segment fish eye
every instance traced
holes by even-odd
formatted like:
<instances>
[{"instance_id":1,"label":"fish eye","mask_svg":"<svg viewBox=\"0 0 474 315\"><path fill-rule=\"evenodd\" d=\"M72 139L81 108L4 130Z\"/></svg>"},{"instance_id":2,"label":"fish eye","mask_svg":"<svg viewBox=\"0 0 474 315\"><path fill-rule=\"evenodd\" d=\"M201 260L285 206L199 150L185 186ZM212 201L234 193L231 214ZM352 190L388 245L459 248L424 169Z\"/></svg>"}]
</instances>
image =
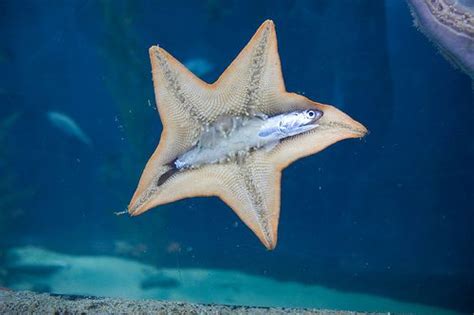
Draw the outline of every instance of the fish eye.
<instances>
[{"instance_id":1,"label":"fish eye","mask_svg":"<svg viewBox=\"0 0 474 315\"><path fill-rule=\"evenodd\" d=\"M310 118L313 118L315 116L315 112L311 110L307 110L309 111L307 113Z\"/></svg>"}]
</instances>

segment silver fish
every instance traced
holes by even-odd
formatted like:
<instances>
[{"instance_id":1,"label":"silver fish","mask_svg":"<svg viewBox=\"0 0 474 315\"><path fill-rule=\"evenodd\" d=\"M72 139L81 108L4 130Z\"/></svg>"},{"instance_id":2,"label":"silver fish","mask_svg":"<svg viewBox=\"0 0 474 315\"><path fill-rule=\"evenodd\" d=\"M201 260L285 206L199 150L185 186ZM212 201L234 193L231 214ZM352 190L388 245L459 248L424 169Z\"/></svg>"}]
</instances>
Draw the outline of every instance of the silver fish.
<instances>
[{"instance_id":1,"label":"silver fish","mask_svg":"<svg viewBox=\"0 0 474 315\"><path fill-rule=\"evenodd\" d=\"M58 112L50 111L46 114L51 124L59 129L66 134L73 137L77 139L85 144L90 146L92 143L90 139L83 131L76 122L66 115Z\"/></svg>"},{"instance_id":2,"label":"silver fish","mask_svg":"<svg viewBox=\"0 0 474 315\"><path fill-rule=\"evenodd\" d=\"M196 146L181 155L175 160L174 165L177 169L195 168L207 164L212 164L241 158L247 154L252 150L263 148L267 150L271 150L278 144L280 140L312 130L318 126L316 123L322 116L324 112L314 109L294 111L270 117L263 115L255 116L251 118L235 117L219 121L208 129L203 132Z\"/></svg>"}]
</instances>

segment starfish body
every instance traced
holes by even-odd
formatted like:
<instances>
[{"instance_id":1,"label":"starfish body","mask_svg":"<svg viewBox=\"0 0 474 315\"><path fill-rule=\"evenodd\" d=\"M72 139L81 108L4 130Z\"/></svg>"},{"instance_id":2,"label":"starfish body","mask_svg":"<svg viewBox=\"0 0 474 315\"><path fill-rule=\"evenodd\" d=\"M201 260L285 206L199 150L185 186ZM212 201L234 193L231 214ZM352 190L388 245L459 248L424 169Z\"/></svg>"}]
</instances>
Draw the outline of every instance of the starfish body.
<instances>
[{"instance_id":1,"label":"starfish body","mask_svg":"<svg viewBox=\"0 0 474 315\"><path fill-rule=\"evenodd\" d=\"M215 83L208 84L200 80L161 47L153 46L149 50L152 66L152 72L157 106L163 125L163 130L159 144L146 166L128 208L128 212L134 217L156 206L195 196L217 196L230 206L268 249L274 249L276 245L280 208L280 187L282 170L295 160L318 152L342 139L363 137L367 131L365 127L334 107L315 102L295 93L289 93L285 89L277 47L277 41L273 21L266 20L260 27L246 46ZM320 111L324 114L318 121L318 126L306 132L282 139L269 148L259 148L235 159L229 159L216 163L205 164L177 171L173 163L181 156L193 149L205 133L223 119L264 115L270 117L294 111L310 110Z\"/></svg>"}]
</instances>

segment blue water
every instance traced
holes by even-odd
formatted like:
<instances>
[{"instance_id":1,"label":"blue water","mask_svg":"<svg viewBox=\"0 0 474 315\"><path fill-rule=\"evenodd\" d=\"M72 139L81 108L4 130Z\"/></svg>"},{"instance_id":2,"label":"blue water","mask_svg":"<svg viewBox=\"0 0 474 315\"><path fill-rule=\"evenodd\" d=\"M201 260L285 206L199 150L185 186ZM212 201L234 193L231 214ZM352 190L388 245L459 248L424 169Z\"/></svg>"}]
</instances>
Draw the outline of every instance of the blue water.
<instances>
[{"instance_id":1,"label":"blue water","mask_svg":"<svg viewBox=\"0 0 474 315\"><path fill-rule=\"evenodd\" d=\"M414 26L407 5L402 1L349 0L289 1L28 1L0 1L0 121L18 115L10 127L0 129L0 258L14 247L32 245L74 255L117 255L159 266L178 268L219 268L279 279L315 284L344 291L366 293L466 312L474 311L474 210L473 166L474 154L474 111L472 83L467 75L454 68ZM339 142L320 153L294 163L283 172L279 241L276 250L269 253L226 205L216 198L193 198L166 205L135 218L112 214L125 209L134 191L144 165L158 143L162 125L155 108L148 48L158 43L181 61L200 59L209 62L200 75L208 82L214 81L248 41L258 27L268 17L276 23L280 55L287 89L338 107L369 128L370 134L363 139ZM45 113L56 110L72 118L92 140L91 147L51 124ZM8 270L0 275L0 285L12 286Z\"/></svg>"}]
</instances>

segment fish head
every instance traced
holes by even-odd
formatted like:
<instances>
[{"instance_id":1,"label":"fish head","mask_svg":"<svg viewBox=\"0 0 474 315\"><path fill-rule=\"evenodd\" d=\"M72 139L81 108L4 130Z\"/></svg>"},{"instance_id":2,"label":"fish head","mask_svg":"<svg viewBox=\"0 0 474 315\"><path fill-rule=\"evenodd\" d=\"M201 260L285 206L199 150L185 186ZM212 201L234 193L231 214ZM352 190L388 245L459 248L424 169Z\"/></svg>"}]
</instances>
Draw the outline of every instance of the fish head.
<instances>
[{"instance_id":1,"label":"fish head","mask_svg":"<svg viewBox=\"0 0 474 315\"><path fill-rule=\"evenodd\" d=\"M288 136L296 135L312 129L318 126L317 125L316 122L323 116L323 112L317 109L307 109L293 112L283 116L280 122L279 130Z\"/></svg>"},{"instance_id":2,"label":"fish head","mask_svg":"<svg viewBox=\"0 0 474 315\"><path fill-rule=\"evenodd\" d=\"M301 121L302 125L314 124L317 121L323 116L323 112L319 110L315 109L309 109L301 112L298 112L298 115L301 116L299 119Z\"/></svg>"}]
</instances>

